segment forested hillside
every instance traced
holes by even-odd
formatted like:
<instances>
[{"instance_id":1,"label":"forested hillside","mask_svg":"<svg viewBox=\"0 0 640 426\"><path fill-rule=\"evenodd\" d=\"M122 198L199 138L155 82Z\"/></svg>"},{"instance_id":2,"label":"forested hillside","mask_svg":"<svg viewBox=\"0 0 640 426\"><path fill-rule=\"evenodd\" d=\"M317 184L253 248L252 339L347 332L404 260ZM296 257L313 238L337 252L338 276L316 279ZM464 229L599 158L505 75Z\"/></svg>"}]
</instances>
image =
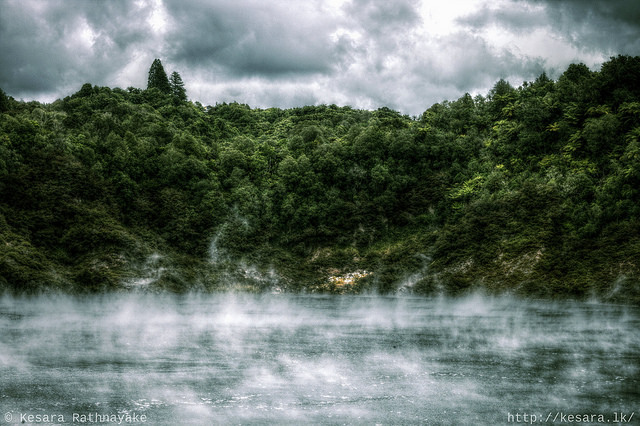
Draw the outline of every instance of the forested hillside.
<instances>
[{"instance_id":1,"label":"forested hillside","mask_svg":"<svg viewBox=\"0 0 640 426\"><path fill-rule=\"evenodd\" d=\"M327 105L287 109L254 109L238 103L205 106L187 100L181 78L174 72L170 88L124 89L84 85L77 93L51 104L17 101L0 92L0 285L9 291L32 292L51 289L75 292L127 289L210 290L225 289L354 292L361 291L435 293L456 293L475 287L543 297L596 297L607 300L640 301L640 57L617 56L595 73L583 65L571 65L555 82L544 75L517 88L500 79L486 96L465 96L430 106L420 117L408 117L386 108L370 111Z\"/></svg>"}]
</instances>

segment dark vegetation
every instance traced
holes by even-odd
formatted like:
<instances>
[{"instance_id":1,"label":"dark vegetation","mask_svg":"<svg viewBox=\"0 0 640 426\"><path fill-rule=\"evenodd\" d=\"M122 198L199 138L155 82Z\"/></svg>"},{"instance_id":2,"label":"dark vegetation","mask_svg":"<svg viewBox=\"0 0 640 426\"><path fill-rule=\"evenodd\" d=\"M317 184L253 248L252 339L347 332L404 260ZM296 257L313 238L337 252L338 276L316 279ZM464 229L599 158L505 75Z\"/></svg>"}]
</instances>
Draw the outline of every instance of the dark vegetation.
<instances>
[{"instance_id":1,"label":"dark vegetation","mask_svg":"<svg viewBox=\"0 0 640 426\"><path fill-rule=\"evenodd\" d=\"M0 286L13 292L32 292L52 289L81 292L141 287L177 291L190 289L213 290L231 287L258 289L278 287L292 291L365 291L460 292L473 287L544 297L597 297L608 300L640 301L640 57L617 56L595 73L582 64L570 66L555 82L544 75L517 88L500 79L486 97L467 95L431 106L419 117L408 117L386 108L370 111L327 105L287 109L255 109L236 103L207 106L188 101L182 80L175 71L169 80L159 61L151 67L147 90L99 87L85 84L77 93L51 104L17 101L0 91ZM358 279L337 281L329 279L358 271Z\"/></svg>"}]
</instances>

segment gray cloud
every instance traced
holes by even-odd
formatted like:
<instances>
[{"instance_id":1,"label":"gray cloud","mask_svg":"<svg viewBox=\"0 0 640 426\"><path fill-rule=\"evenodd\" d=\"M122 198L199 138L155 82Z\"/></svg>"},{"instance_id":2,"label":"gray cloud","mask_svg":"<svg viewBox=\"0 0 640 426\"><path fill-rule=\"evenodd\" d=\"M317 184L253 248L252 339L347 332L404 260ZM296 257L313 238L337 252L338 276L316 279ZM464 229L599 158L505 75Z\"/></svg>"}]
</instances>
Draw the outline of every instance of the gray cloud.
<instances>
[{"instance_id":1,"label":"gray cloud","mask_svg":"<svg viewBox=\"0 0 640 426\"><path fill-rule=\"evenodd\" d=\"M637 55L640 50L640 9L636 1L618 0L516 0L493 8L485 8L459 18L458 22L472 29L479 29L494 25L516 32L523 32L539 29L544 29L567 41L576 48L581 50L602 52L606 54L626 54Z\"/></svg>"},{"instance_id":2,"label":"gray cloud","mask_svg":"<svg viewBox=\"0 0 640 426\"><path fill-rule=\"evenodd\" d=\"M468 92L476 94L486 94L499 78L503 78L513 81L532 80L545 70L543 59L519 56L505 49L494 49L481 37L462 32L456 32L439 38L430 44L414 46L409 46L408 51L413 54L398 53L393 55L389 53L386 59L391 59L392 64L373 71L378 58L369 58L368 66L340 76L338 83L345 91L350 99L357 99L369 108L385 106L415 115L419 114L432 104L446 99L453 100ZM360 99L364 93L367 99Z\"/></svg>"},{"instance_id":3,"label":"gray cloud","mask_svg":"<svg viewBox=\"0 0 640 426\"><path fill-rule=\"evenodd\" d=\"M640 9L636 1L630 0L564 0L561 2L554 0L533 0L533 4L541 4L553 11L557 11L572 16L574 20L585 20L591 17L598 21L606 21L619 23L623 23L632 27L640 28ZM553 12L549 15L555 14Z\"/></svg>"},{"instance_id":4,"label":"gray cloud","mask_svg":"<svg viewBox=\"0 0 640 426\"><path fill-rule=\"evenodd\" d=\"M440 58L436 61L433 56L426 57L427 63L419 62L413 71L414 75L422 75L433 83L451 87L460 92L474 91L492 84L500 78L524 77L529 79L538 75L544 71L542 59L519 56L506 49L493 49L483 38L463 32L457 32L441 39L437 47L445 50L447 54L446 59Z\"/></svg>"},{"instance_id":5,"label":"gray cloud","mask_svg":"<svg viewBox=\"0 0 640 426\"><path fill-rule=\"evenodd\" d=\"M0 88L15 97L48 101L71 94L87 82L99 85L145 87L148 68L155 57L161 58L167 71L180 71L191 99L207 104L236 100L257 107L291 107L305 104L332 103L366 109L386 106L411 114L419 114L435 102L459 97L465 92L485 94L499 78L509 79L515 86L546 71L552 76L563 71L570 62L581 61L593 67L614 54L640 55L640 9L632 1L590 0L517 0L469 2L434 7L423 0L349 0L342 2L323 0L296 1L228 0L116 0L112 1L58 0L5 0L0 2ZM425 19L441 19L441 11L458 15L444 31L434 33Z\"/></svg>"},{"instance_id":6,"label":"gray cloud","mask_svg":"<svg viewBox=\"0 0 640 426\"><path fill-rule=\"evenodd\" d=\"M339 62L348 47L339 41L332 40L331 35L336 26L334 22L322 16L319 6L316 2L267 2L252 0L233 0L212 2L176 0L165 2L175 27L167 37L169 55L173 61L192 66L216 66L225 70L227 74L235 76L286 76L292 74L305 74L326 73L331 71L334 63Z\"/></svg>"},{"instance_id":7,"label":"gray cloud","mask_svg":"<svg viewBox=\"0 0 640 426\"><path fill-rule=\"evenodd\" d=\"M549 18L566 37L577 47L587 50L603 50L615 54L633 54L637 55L640 49L640 7L636 1L625 1L615 0L605 1L583 0L569 0L561 2L547 1L538 2L547 6Z\"/></svg>"},{"instance_id":8,"label":"gray cloud","mask_svg":"<svg viewBox=\"0 0 640 426\"><path fill-rule=\"evenodd\" d=\"M10 0L1 3L0 26L0 54L3 58L3 64L0 68L0 84L9 93L15 93L24 96L36 96L51 93L62 95L61 91L77 87L87 81L106 84L113 83L114 77L135 56L137 47L147 42L149 28L146 22L150 10L147 6L139 7L128 1L118 0L110 2L62 1L35 2Z\"/></svg>"},{"instance_id":9,"label":"gray cloud","mask_svg":"<svg viewBox=\"0 0 640 426\"><path fill-rule=\"evenodd\" d=\"M370 35L376 35L388 38L393 37L395 33L389 31L403 31L419 22L420 18L417 9L419 2L414 0L398 0L393 2L386 0L354 0L346 4L344 8L354 22L358 22L362 28L366 28Z\"/></svg>"},{"instance_id":10,"label":"gray cloud","mask_svg":"<svg viewBox=\"0 0 640 426\"><path fill-rule=\"evenodd\" d=\"M523 33L538 28L543 28L548 27L548 18L547 11L541 7L535 7L530 3L521 2L520 7L516 7L512 4L504 8L482 8L473 13L458 18L457 22L469 28L476 29L482 29L494 25L503 27L518 33Z\"/></svg>"}]
</instances>

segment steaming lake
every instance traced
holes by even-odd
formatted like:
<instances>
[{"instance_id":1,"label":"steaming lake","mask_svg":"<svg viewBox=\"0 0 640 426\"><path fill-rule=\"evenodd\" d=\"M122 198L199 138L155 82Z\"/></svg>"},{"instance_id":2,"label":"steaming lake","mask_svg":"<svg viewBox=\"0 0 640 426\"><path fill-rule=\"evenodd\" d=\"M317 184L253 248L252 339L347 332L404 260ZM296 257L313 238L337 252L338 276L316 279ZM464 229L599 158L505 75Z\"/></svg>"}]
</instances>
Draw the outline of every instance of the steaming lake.
<instances>
[{"instance_id":1,"label":"steaming lake","mask_svg":"<svg viewBox=\"0 0 640 426\"><path fill-rule=\"evenodd\" d=\"M129 415L131 423L144 416L147 424L499 424L517 423L516 415L537 415L536 422L568 419L566 415L602 415L610 423L623 420L640 425L640 313L638 308L574 302L537 302L475 296L459 299L432 299L405 297L252 295L215 295L199 296L120 295L116 296L0 298L0 424L37 420L78 425L90 415Z\"/></svg>"}]
</instances>

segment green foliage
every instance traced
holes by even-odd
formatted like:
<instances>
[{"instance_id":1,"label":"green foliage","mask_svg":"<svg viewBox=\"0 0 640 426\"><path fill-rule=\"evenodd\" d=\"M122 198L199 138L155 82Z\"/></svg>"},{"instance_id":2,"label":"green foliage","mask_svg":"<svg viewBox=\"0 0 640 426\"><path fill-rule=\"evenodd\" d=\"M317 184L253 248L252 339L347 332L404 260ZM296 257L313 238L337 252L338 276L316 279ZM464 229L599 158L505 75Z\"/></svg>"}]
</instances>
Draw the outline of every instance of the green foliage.
<instances>
[{"instance_id":1,"label":"green foliage","mask_svg":"<svg viewBox=\"0 0 640 426\"><path fill-rule=\"evenodd\" d=\"M77 93L48 105L17 102L0 91L0 284L18 291L33 291L49 286L86 291L123 287L153 253L166 255L163 268L177 268L159 277L155 285L177 291L192 286L217 290L223 281L248 282L247 263L263 273L274 270L288 289L327 289L328 276L339 277L354 271L368 271L352 289L460 292L479 283L491 290L509 290L538 295L600 296L614 299L640 283L640 189L640 94L635 83L640 67L638 58L616 57L595 73L582 64L572 65L555 82L544 75L517 88L500 79L486 97L465 95L456 100L434 104L416 120L384 107L372 112L325 105L287 109L255 109L236 103L206 106L187 101L184 85L177 71L168 79L158 59L150 69L148 90L107 88L84 84Z\"/></svg>"},{"instance_id":2,"label":"green foliage","mask_svg":"<svg viewBox=\"0 0 640 426\"><path fill-rule=\"evenodd\" d=\"M148 80L147 89L158 89L161 93L168 94L172 93L172 88L166 73L160 59L155 59L152 64L149 70L148 76Z\"/></svg>"},{"instance_id":3,"label":"green foliage","mask_svg":"<svg viewBox=\"0 0 640 426\"><path fill-rule=\"evenodd\" d=\"M0 88L0 113L7 112L10 108L10 102L9 98L4 91Z\"/></svg>"},{"instance_id":4,"label":"green foliage","mask_svg":"<svg viewBox=\"0 0 640 426\"><path fill-rule=\"evenodd\" d=\"M186 101L187 99L186 91L184 83L179 73L175 71L171 74L169 81L170 86L171 90L171 94L176 98L181 101Z\"/></svg>"}]
</instances>

